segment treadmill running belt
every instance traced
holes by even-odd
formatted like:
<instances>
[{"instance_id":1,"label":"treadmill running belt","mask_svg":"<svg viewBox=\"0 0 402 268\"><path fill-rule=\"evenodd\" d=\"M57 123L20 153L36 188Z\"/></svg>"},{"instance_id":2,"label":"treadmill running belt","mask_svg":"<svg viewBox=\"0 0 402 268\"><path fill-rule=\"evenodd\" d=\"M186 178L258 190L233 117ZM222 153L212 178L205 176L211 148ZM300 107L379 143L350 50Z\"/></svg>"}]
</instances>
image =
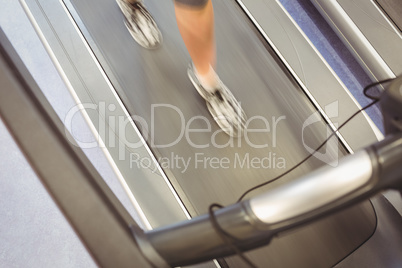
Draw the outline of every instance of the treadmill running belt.
<instances>
[{"instance_id":1,"label":"treadmill running belt","mask_svg":"<svg viewBox=\"0 0 402 268\"><path fill-rule=\"evenodd\" d=\"M401 32L402 30L402 1L400 0L375 0L378 4L384 11L395 24L399 29Z\"/></svg>"},{"instance_id":2,"label":"treadmill running belt","mask_svg":"<svg viewBox=\"0 0 402 268\"><path fill-rule=\"evenodd\" d=\"M150 0L144 1L162 30L164 44L157 50L145 50L138 46L125 28L123 18L114 0L70 0L96 45L93 51L108 64L107 75L118 82L115 87L130 113L144 119L149 127L148 135L144 132L145 137L155 153L174 187L186 195L183 200L193 215L206 213L211 203L232 204L245 190L273 178L293 166L309 153L305 146L314 148L327 138L327 129L312 105L274 53L270 51L244 13L233 1L214 1L218 58L217 72L241 103L251 121L248 128L257 130L240 139L231 139L220 131L206 109L205 102L198 94L187 77L186 70L190 60L177 28L172 1ZM331 267L353 251L371 236L375 228L376 219L371 204L364 203L274 239L269 246L246 253L258 267ZM257 194L275 185L282 184L323 165L321 161L313 157L298 169L275 183L252 193ZM332 159L346 154L343 147L334 139L320 152ZM243 263L235 257L225 259L230 267L243 267ZM304 127L307 118L317 119L316 123ZM146 196L140 189L133 189L135 196ZM181 132L185 126L188 132ZM301 138L304 132L304 146ZM190 131L198 128L201 132Z\"/></svg>"}]
</instances>

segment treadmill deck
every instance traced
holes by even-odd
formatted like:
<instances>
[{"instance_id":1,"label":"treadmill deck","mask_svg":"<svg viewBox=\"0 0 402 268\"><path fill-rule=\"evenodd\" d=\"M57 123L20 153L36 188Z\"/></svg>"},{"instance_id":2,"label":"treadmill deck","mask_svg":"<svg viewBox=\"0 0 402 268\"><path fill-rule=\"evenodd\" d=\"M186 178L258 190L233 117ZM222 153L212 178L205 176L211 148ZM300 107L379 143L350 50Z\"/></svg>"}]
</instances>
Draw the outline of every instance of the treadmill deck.
<instances>
[{"instance_id":1,"label":"treadmill deck","mask_svg":"<svg viewBox=\"0 0 402 268\"><path fill-rule=\"evenodd\" d=\"M77 99L82 103L94 103L98 105L98 110L87 109L86 113L95 127L99 130L102 124L106 124L106 131L102 137L133 199L144 214L149 226L156 227L205 213L211 203L232 204L245 190L278 176L309 154L305 147L314 148L327 138L327 127L317 110L287 67L255 28L239 6L231 2L215 1L216 29L218 52L218 74L242 104L250 120L249 129L263 130L259 132L248 132L246 137L239 139L231 139L220 131L206 109L205 103L192 86L186 75L189 58L175 23L173 5L170 1L147 1L147 5L157 21L164 36L164 42L161 48L150 51L142 49L135 43L125 28L122 15L114 1L65 1L65 5L37 1L25 1L32 13L45 14L46 19L38 18L37 22L42 32L46 32L50 21L53 27L46 38L56 59L75 91ZM370 237L375 228L376 217L369 201L297 230L281 235L268 246L246 254L259 266L264 267L292 267L333 266ZM322 165L348 153L338 139L332 139L320 153L326 157L319 159L314 157L288 176L255 192L251 196L279 184L285 183ZM230 267L242 267L236 256L225 259ZM120 116L126 116L125 112L134 118L135 125L119 120ZM59 5L54 9L46 14L49 5ZM66 31L67 22L75 25ZM146 142L141 144L140 132ZM191 132L200 128L203 132ZM309 118L312 124L305 124Z\"/></svg>"}]
</instances>

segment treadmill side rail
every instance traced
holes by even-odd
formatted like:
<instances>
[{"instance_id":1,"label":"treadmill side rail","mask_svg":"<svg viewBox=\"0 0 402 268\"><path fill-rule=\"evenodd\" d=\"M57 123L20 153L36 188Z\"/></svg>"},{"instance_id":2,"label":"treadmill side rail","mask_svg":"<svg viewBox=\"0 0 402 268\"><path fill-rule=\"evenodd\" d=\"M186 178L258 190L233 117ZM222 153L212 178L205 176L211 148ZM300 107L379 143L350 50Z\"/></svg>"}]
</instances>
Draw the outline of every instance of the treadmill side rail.
<instances>
[{"instance_id":1,"label":"treadmill side rail","mask_svg":"<svg viewBox=\"0 0 402 268\"><path fill-rule=\"evenodd\" d=\"M111 191L84 154L78 147L70 143L65 134L63 125L24 65L1 29L0 30L0 80L2 84L0 92L0 115L2 119L18 145L54 200L84 244L97 264L101 267L139 267L143 268L152 267L143 255L131 233L130 226L138 226Z\"/></svg>"}]
</instances>

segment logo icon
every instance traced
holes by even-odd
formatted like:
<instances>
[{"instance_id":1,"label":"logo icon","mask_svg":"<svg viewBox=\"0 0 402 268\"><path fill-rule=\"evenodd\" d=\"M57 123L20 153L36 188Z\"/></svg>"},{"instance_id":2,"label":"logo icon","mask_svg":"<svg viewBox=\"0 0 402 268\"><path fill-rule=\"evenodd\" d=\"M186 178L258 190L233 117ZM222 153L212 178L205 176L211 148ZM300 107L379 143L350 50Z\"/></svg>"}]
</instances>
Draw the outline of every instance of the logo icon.
<instances>
[{"instance_id":1,"label":"logo icon","mask_svg":"<svg viewBox=\"0 0 402 268\"><path fill-rule=\"evenodd\" d=\"M338 137L335 135L331 138L328 141L324 146L325 152L316 151L316 148L312 148L306 143L305 138L308 135L305 135L305 129L309 126L318 122L322 122L322 117L318 110L313 114L307 118L303 125L302 130L302 141L304 146L306 150L316 158L329 165L335 167L338 165ZM326 105L324 109L326 114L329 119L333 118L337 118L339 115L339 108L338 101L333 102L333 103ZM326 126L327 134L327 139L332 135L333 131L329 125ZM338 128L338 123L333 124L336 129Z\"/></svg>"}]
</instances>

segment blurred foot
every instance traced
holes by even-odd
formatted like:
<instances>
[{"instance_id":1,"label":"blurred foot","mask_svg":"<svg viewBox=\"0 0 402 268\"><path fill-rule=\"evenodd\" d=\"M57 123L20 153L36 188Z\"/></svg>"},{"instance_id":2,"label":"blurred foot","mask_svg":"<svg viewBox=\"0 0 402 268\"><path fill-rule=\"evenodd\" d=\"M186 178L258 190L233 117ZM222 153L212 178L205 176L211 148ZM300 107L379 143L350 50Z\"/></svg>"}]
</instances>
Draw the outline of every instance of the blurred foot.
<instances>
[{"instance_id":1,"label":"blurred foot","mask_svg":"<svg viewBox=\"0 0 402 268\"><path fill-rule=\"evenodd\" d=\"M121 10L125 17L125 24L130 33L136 42L145 48L150 49L158 47L162 42L162 35L156 23L153 18L143 4L139 1L120 0L116 0Z\"/></svg>"},{"instance_id":2,"label":"blurred foot","mask_svg":"<svg viewBox=\"0 0 402 268\"><path fill-rule=\"evenodd\" d=\"M244 131L246 119L246 115L241 106L230 91L217 76L217 86L211 90L202 85L196 73L194 66L190 64L188 71L189 78L200 95L206 100L207 108L220 128L228 135L234 137L240 137Z\"/></svg>"}]
</instances>

